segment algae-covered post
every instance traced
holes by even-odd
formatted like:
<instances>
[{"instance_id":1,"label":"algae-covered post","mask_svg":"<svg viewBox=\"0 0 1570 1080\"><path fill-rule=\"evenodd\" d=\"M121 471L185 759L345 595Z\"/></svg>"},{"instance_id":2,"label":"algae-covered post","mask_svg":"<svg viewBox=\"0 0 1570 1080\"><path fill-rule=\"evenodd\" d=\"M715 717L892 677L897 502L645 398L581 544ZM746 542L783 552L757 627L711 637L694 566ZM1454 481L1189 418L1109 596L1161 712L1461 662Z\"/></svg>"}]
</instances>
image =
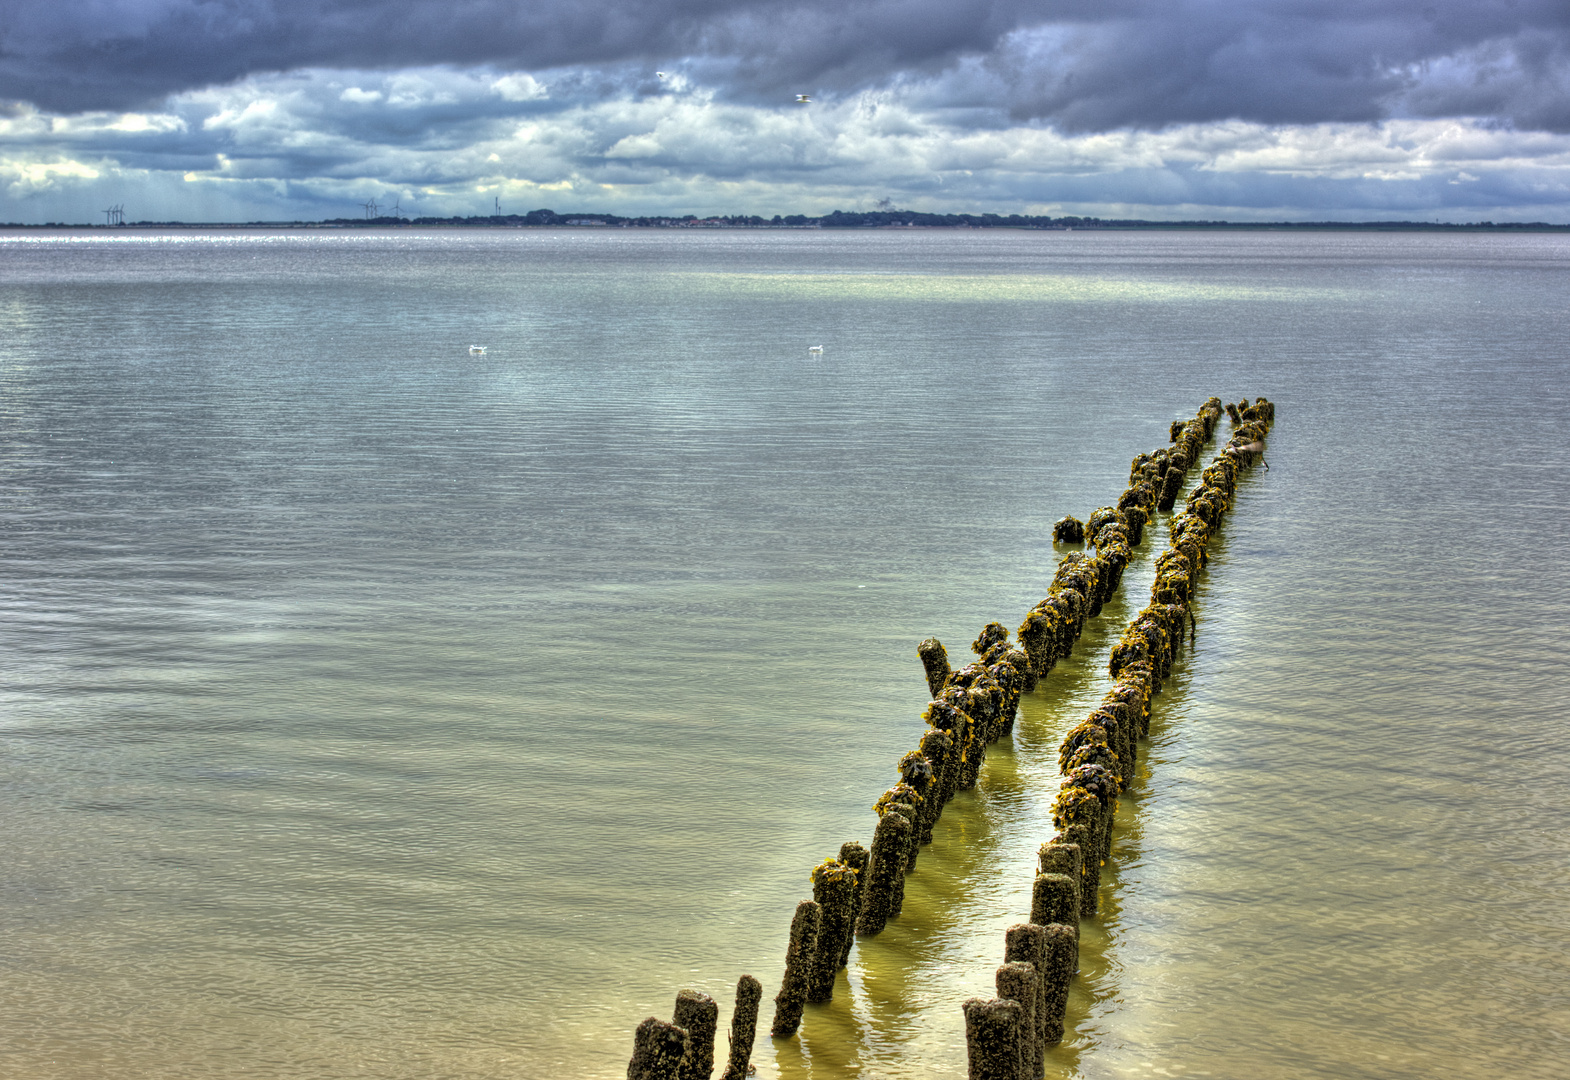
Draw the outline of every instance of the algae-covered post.
<instances>
[{"instance_id":1,"label":"algae-covered post","mask_svg":"<svg viewBox=\"0 0 1570 1080\"><path fill-rule=\"evenodd\" d=\"M857 870L842 862L830 858L812 871L814 898L822 910L820 929L807 992L807 1001L814 1004L832 1000L834 983L847 940L853 936L853 903L857 890Z\"/></svg>"},{"instance_id":2,"label":"algae-covered post","mask_svg":"<svg viewBox=\"0 0 1570 1080\"><path fill-rule=\"evenodd\" d=\"M924 666L931 696L936 698L951 674L950 664L946 651L940 641L935 638L927 638L920 643L917 650Z\"/></svg>"},{"instance_id":3,"label":"algae-covered post","mask_svg":"<svg viewBox=\"0 0 1570 1080\"><path fill-rule=\"evenodd\" d=\"M1037 1080L1041 1073L1034 1071L1037 1045L1036 1033L1037 1027L1035 1014L1038 997L1039 976L1035 965L1030 962L1007 962L996 969L995 986L999 998L1016 1001L1021 1009L1019 1034L1016 1040L1017 1064L1017 1076L1022 1080Z\"/></svg>"},{"instance_id":4,"label":"algae-covered post","mask_svg":"<svg viewBox=\"0 0 1570 1080\"><path fill-rule=\"evenodd\" d=\"M821 922L821 910L817 902L804 900L799 903L792 921L784 975L781 989L775 1000L776 1008L770 1035L779 1038L793 1036L799 1027L806 1000L808 982L817 946Z\"/></svg>"},{"instance_id":5,"label":"algae-covered post","mask_svg":"<svg viewBox=\"0 0 1570 1080\"><path fill-rule=\"evenodd\" d=\"M856 933L863 936L875 935L883 930L892 913L891 908L896 887L904 868L911 829L911 822L899 813L886 811L880 819L874 833L867 872L866 886L862 896L862 907L856 926Z\"/></svg>"},{"instance_id":6,"label":"algae-covered post","mask_svg":"<svg viewBox=\"0 0 1570 1080\"><path fill-rule=\"evenodd\" d=\"M1061 1042L1064 1034L1064 1024L1070 983L1077 972L1078 943L1073 928L1059 923L1045 927L1046 951L1044 1038L1049 1044Z\"/></svg>"},{"instance_id":7,"label":"algae-covered post","mask_svg":"<svg viewBox=\"0 0 1570 1080\"><path fill-rule=\"evenodd\" d=\"M763 986L757 979L747 973L739 978L736 993L736 1003L729 1031L729 1051L726 1067L721 1080L745 1080L751 1070L750 1057L755 1042L756 1024Z\"/></svg>"},{"instance_id":8,"label":"algae-covered post","mask_svg":"<svg viewBox=\"0 0 1570 1080\"><path fill-rule=\"evenodd\" d=\"M856 883L851 902L851 926L853 931L862 910L868 877L869 853L861 844L854 842L845 842L839 851L839 861L854 870L857 876ZM854 941L854 932L846 935L841 945L838 963L838 967L845 967Z\"/></svg>"},{"instance_id":9,"label":"algae-covered post","mask_svg":"<svg viewBox=\"0 0 1570 1080\"><path fill-rule=\"evenodd\" d=\"M718 1022L718 1006L712 997L700 991L685 989L677 994L672 1023L688 1032L688 1045L678 1071L679 1080L709 1080L713 1070L714 1048Z\"/></svg>"},{"instance_id":10,"label":"algae-covered post","mask_svg":"<svg viewBox=\"0 0 1570 1080\"><path fill-rule=\"evenodd\" d=\"M1037 1000L1034 1012L1035 1028L1033 1035L1034 1051L1031 1076L1036 1079L1042 1076L1047 1043L1048 991L1048 943L1046 927L1034 924L1017 924L1007 929L1005 936L1005 961L1030 963L1036 971Z\"/></svg>"},{"instance_id":11,"label":"algae-covered post","mask_svg":"<svg viewBox=\"0 0 1570 1080\"><path fill-rule=\"evenodd\" d=\"M990 999L972 998L963 1003L969 1066L968 1073L969 1080L1018 1080L1019 1055L1022 1021L1022 1007L1012 999Z\"/></svg>"},{"instance_id":12,"label":"algae-covered post","mask_svg":"<svg viewBox=\"0 0 1570 1080\"><path fill-rule=\"evenodd\" d=\"M686 1029L650 1016L638 1026L635 1032L635 1047L627 1072L628 1080L678 1080L679 1070L687 1051L688 1035Z\"/></svg>"}]
</instances>

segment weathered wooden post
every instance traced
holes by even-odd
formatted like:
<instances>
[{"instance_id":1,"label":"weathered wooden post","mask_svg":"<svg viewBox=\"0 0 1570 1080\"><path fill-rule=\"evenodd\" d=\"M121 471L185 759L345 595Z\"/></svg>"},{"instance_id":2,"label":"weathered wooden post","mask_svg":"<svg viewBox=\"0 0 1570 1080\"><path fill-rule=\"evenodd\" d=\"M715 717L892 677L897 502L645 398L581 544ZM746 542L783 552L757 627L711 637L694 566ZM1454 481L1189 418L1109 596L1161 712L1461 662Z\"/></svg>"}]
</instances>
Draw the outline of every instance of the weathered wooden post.
<instances>
[{"instance_id":1,"label":"weathered wooden post","mask_svg":"<svg viewBox=\"0 0 1570 1080\"><path fill-rule=\"evenodd\" d=\"M677 994L672 1023L688 1032L688 1045L678 1070L678 1080L709 1080L713 1072L715 1038L717 1030L718 1006L712 997L700 991L685 989Z\"/></svg>"},{"instance_id":2,"label":"weathered wooden post","mask_svg":"<svg viewBox=\"0 0 1570 1080\"><path fill-rule=\"evenodd\" d=\"M1041 1073L1034 1071L1037 1044L1036 1033L1037 1025L1035 1016L1040 978L1035 965L1030 962L1006 962L997 969L995 976L995 986L999 998L1016 1001L1021 1009L1019 1031L1016 1041L1016 1076L1021 1080L1039 1080Z\"/></svg>"},{"instance_id":3,"label":"weathered wooden post","mask_svg":"<svg viewBox=\"0 0 1570 1080\"><path fill-rule=\"evenodd\" d=\"M857 842L847 842L840 848L839 861L856 871L857 877L852 899L850 922L853 931L847 934L841 945L838 966L844 968L847 964L849 955L854 939L854 928L862 911L868 878L869 851Z\"/></svg>"},{"instance_id":4,"label":"weathered wooden post","mask_svg":"<svg viewBox=\"0 0 1570 1080\"><path fill-rule=\"evenodd\" d=\"M917 651L923 663L931 697L936 698L947 681L952 671L946 651L940 641L935 638L928 638L919 643Z\"/></svg>"},{"instance_id":5,"label":"weathered wooden post","mask_svg":"<svg viewBox=\"0 0 1570 1080\"><path fill-rule=\"evenodd\" d=\"M875 935L883 930L890 916L894 893L903 871L911 829L911 822L899 813L890 811L883 814L875 829L867 872L867 883L862 899L862 906L856 925L856 933L863 936Z\"/></svg>"},{"instance_id":6,"label":"weathered wooden post","mask_svg":"<svg viewBox=\"0 0 1570 1080\"><path fill-rule=\"evenodd\" d=\"M784 975L781 989L775 1000L776 1007L771 1032L772 1037L781 1038L794 1035L799 1027L806 999L807 987L817 946L821 922L821 910L817 902L804 900L799 903L792 921Z\"/></svg>"},{"instance_id":7,"label":"weathered wooden post","mask_svg":"<svg viewBox=\"0 0 1570 1080\"><path fill-rule=\"evenodd\" d=\"M1041 846L1038 852L1038 873L1063 875L1069 877L1074 884L1075 901L1073 910L1076 914L1081 910L1079 894L1082 890L1084 871L1083 854L1078 844L1050 841Z\"/></svg>"},{"instance_id":8,"label":"weathered wooden post","mask_svg":"<svg viewBox=\"0 0 1570 1080\"><path fill-rule=\"evenodd\" d=\"M1018 1080L1019 1043L1021 1031L1022 1007L1012 999L988 999L973 998L964 1002L962 1007L965 1015L969 1080Z\"/></svg>"},{"instance_id":9,"label":"weathered wooden post","mask_svg":"<svg viewBox=\"0 0 1570 1080\"><path fill-rule=\"evenodd\" d=\"M1070 928L1076 943L1074 965L1077 969L1077 946L1079 935L1079 889L1076 880L1062 874L1037 874L1034 880L1030 923L1042 926L1061 925Z\"/></svg>"},{"instance_id":10,"label":"weathered wooden post","mask_svg":"<svg viewBox=\"0 0 1570 1080\"><path fill-rule=\"evenodd\" d=\"M750 1069L750 1056L755 1042L756 1024L762 992L762 984L750 974L743 974L737 983L736 1004L729 1032L729 1051L727 1065L721 1080L746 1080Z\"/></svg>"},{"instance_id":11,"label":"weathered wooden post","mask_svg":"<svg viewBox=\"0 0 1570 1080\"><path fill-rule=\"evenodd\" d=\"M830 859L813 869L812 876L814 899L822 911L820 929L809 981L806 1001L814 1003L831 1001L841 956L847 948L846 941L853 936L853 900L857 892L857 871L839 860Z\"/></svg>"},{"instance_id":12,"label":"weathered wooden post","mask_svg":"<svg viewBox=\"0 0 1570 1080\"><path fill-rule=\"evenodd\" d=\"M923 734L920 745L920 752L930 763L933 775L920 810L918 828L920 833L918 842L924 845L932 842L934 828L941 815L947 800L953 794L953 776L956 756L953 752L953 740L948 732L931 727Z\"/></svg>"},{"instance_id":13,"label":"weathered wooden post","mask_svg":"<svg viewBox=\"0 0 1570 1080\"><path fill-rule=\"evenodd\" d=\"M1077 971L1078 945L1074 931L1068 926L1056 924L1045 928L1046 936L1046 1016L1044 1024L1044 1037L1049 1044L1059 1043L1063 1037L1069 986Z\"/></svg>"},{"instance_id":14,"label":"weathered wooden post","mask_svg":"<svg viewBox=\"0 0 1570 1080\"><path fill-rule=\"evenodd\" d=\"M628 1080L678 1080L678 1073L687 1048L688 1034L686 1030L674 1024L649 1017L638 1026L635 1032L635 1048L628 1067Z\"/></svg>"},{"instance_id":15,"label":"weathered wooden post","mask_svg":"<svg viewBox=\"0 0 1570 1080\"><path fill-rule=\"evenodd\" d=\"M933 766L920 751L913 751L900 758L898 769L903 784L909 787L915 794L912 841L906 871L915 869L924 829L926 837L930 841L930 827L925 824L929 818L929 804L936 802Z\"/></svg>"},{"instance_id":16,"label":"weathered wooden post","mask_svg":"<svg viewBox=\"0 0 1570 1080\"><path fill-rule=\"evenodd\" d=\"M1025 962L1033 965L1037 974L1037 1000L1035 1008L1035 1030L1032 1034L1034 1047L1032 1078L1040 1078L1043 1074L1047 1041L1047 975L1048 949L1046 928L1033 924L1017 924L1006 930L1005 945L1005 960L1009 962Z\"/></svg>"}]
</instances>

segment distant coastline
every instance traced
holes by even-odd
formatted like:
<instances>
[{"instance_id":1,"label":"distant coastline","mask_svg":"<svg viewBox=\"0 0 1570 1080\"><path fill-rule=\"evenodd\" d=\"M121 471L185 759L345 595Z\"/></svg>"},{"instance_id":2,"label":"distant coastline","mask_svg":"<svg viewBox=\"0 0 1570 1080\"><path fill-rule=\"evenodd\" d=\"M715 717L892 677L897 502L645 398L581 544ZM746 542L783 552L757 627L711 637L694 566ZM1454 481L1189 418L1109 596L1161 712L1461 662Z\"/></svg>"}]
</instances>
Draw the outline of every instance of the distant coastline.
<instances>
[{"instance_id":1,"label":"distant coastline","mask_svg":"<svg viewBox=\"0 0 1570 1080\"><path fill-rule=\"evenodd\" d=\"M0 223L3 229L72 229L114 231L128 229L320 229L393 228L608 228L761 229L941 229L1086 230L1335 231L1390 232L1567 232L1570 224L1473 222L1465 223L1402 221L1235 222L1220 220L1155 221L1151 220L985 214L941 214L891 210L863 212L837 210L825 215L719 216L701 218L696 215L630 217L596 212L558 213L542 208L525 214L454 217L404 217L338 218L313 221L192 222L178 221L138 221L112 225L51 222L42 224Z\"/></svg>"}]
</instances>

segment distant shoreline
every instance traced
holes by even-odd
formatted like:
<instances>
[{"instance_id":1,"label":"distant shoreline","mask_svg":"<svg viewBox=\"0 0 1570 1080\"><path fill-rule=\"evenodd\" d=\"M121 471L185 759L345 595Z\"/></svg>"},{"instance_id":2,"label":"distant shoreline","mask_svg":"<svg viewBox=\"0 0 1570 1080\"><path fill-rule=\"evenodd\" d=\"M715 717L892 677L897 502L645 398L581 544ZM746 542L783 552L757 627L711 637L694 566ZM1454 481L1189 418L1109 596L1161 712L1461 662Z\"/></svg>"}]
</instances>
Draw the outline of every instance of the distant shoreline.
<instances>
[{"instance_id":1,"label":"distant shoreline","mask_svg":"<svg viewBox=\"0 0 1570 1080\"><path fill-rule=\"evenodd\" d=\"M173 229L259 229L278 230L540 228L593 229L607 228L796 230L813 229L914 231L996 229L1023 231L1271 231L1430 232L1570 232L1570 224L1473 222L1465 223L1402 221L1233 222L1218 220L1164 221L984 214L932 214L909 211L835 212L820 216L724 216L699 218L695 215L640 217L588 212L562 213L541 209L527 214L437 218L344 218L307 221L195 222L173 221L139 221L118 225L50 222L42 224L0 223L0 229L113 231Z\"/></svg>"}]
</instances>

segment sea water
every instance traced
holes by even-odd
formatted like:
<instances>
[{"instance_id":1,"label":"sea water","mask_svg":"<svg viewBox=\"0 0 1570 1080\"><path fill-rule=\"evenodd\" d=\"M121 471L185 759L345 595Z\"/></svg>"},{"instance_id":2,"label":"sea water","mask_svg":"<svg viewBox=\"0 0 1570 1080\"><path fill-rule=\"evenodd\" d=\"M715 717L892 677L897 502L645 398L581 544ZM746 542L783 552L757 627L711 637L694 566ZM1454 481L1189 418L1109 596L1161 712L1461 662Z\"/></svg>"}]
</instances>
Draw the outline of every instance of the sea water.
<instances>
[{"instance_id":1,"label":"sea water","mask_svg":"<svg viewBox=\"0 0 1570 1080\"><path fill-rule=\"evenodd\" d=\"M798 1038L768 1039L790 917L813 865L873 831L872 805L920 737L926 692L915 644L937 634L959 664L985 622L1017 626L1054 574L1051 522L1114 502L1134 457L1211 396L1265 395L1278 404L1267 460L1245 478L1199 586L1196 639L1162 694L1119 834L1049 1077L1549 1078L1570 1058L1570 752L1566 748L1570 391L1570 240L1560 235L722 231L12 231L0 248L0 1074L37 1080L184 1078L609 1078L624 1075L635 1025L692 986L720 1000L722 1032L743 971L766 987L755 1061L762 1078L963 1077L963 999L990 995L1007 925L1026 919L1035 850L1049 835L1058 741L1102 696L1108 646L1144 600L1166 526L1153 522L1115 600L1025 703L1013 735L992 747L978 787L952 803L909 881L904 915L854 949L830 1005L810 1007Z\"/></svg>"}]
</instances>

